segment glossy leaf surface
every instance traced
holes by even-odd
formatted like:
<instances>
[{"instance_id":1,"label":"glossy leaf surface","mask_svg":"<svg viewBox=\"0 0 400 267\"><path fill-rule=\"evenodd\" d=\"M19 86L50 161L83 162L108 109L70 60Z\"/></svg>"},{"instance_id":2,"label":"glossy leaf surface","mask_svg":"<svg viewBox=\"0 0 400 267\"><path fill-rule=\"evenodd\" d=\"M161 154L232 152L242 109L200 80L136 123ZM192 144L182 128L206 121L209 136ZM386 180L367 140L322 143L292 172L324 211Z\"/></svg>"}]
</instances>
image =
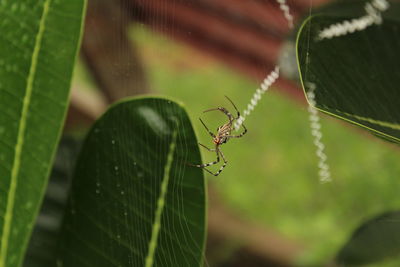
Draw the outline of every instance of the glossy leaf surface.
<instances>
[{"instance_id":1,"label":"glossy leaf surface","mask_svg":"<svg viewBox=\"0 0 400 267\"><path fill-rule=\"evenodd\" d=\"M81 0L58 1L54 0L17 0L13 1L0 1L0 117L0 263L0 267L12 267L21 265L24 254L46 184L49 171L64 119L68 98L71 77L80 39L85 2Z\"/></svg>"},{"instance_id":2,"label":"glossy leaf surface","mask_svg":"<svg viewBox=\"0 0 400 267\"><path fill-rule=\"evenodd\" d=\"M365 1L343 1L331 8L326 8L305 21L299 33L297 43L298 62L303 86L306 92L315 90L317 108L327 113L359 125L392 142L400 142L400 91L398 86L400 82L400 64L398 59L400 55L400 22L398 14L400 10L400 3L391 3L390 9L382 14L383 20L382 24L368 27L364 30L333 38L320 40L317 35L324 29L334 24L352 20L365 15L364 7Z\"/></svg>"},{"instance_id":3,"label":"glossy leaf surface","mask_svg":"<svg viewBox=\"0 0 400 267\"><path fill-rule=\"evenodd\" d=\"M200 154L194 133L187 114L181 106L173 101L156 98L144 98L124 101L113 106L96 122L85 141L78 161L67 212L59 244L59 253L57 263L66 266L202 266L205 233L205 218L206 202L205 183L201 169L190 167L186 163L200 162Z\"/></svg>"}]
</instances>

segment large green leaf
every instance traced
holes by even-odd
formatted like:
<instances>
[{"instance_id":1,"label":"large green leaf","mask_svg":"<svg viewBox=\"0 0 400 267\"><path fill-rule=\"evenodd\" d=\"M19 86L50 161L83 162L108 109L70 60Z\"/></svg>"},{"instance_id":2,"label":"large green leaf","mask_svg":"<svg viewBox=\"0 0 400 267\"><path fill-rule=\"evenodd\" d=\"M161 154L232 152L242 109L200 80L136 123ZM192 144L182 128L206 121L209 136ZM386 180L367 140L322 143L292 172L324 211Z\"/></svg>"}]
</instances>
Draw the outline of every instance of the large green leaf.
<instances>
[{"instance_id":1,"label":"large green leaf","mask_svg":"<svg viewBox=\"0 0 400 267\"><path fill-rule=\"evenodd\" d=\"M364 30L329 39L319 40L318 35L320 31L334 24L357 18L365 14L364 7L365 1L343 1L333 8L325 8L320 15L315 15L304 22L298 35L297 44L298 63L303 87L306 92L315 89L316 107L325 112L369 129L378 135L394 142L400 142L400 92L399 88L400 80L400 65L399 61L400 55L400 21L399 17L400 3L391 3L390 9L383 13L383 24L370 26Z\"/></svg>"},{"instance_id":2,"label":"large green leaf","mask_svg":"<svg viewBox=\"0 0 400 267\"><path fill-rule=\"evenodd\" d=\"M400 212L391 212L379 216L364 223L357 229L347 243L343 247L338 254L336 260L339 263L344 266L351 266L355 265L358 266L390 259L391 258L400 256Z\"/></svg>"},{"instance_id":3,"label":"large green leaf","mask_svg":"<svg viewBox=\"0 0 400 267\"><path fill-rule=\"evenodd\" d=\"M80 38L85 1L81 0L58 1L46 0L2 0L0 4L0 165L0 267L11 267L20 265L42 197L53 156L65 115L72 71Z\"/></svg>"},{"instance_id":4,"label":"large green leaf","mask_svg":"<svg viewBox=\"0 0 400 267\"><path fill-rule=\"evenodd\" d=\"M90 132L84 144L78 161L67 212L60 237L58 263L64 266L198 266L202 265L205 234L205 216L206 204L205 181L201 169L188 166L187 163L200 163L200 155L194 133L187 114L181 106L172 101L156 98L144 98L124 101L110 108L103 117L98 120Z\"/></svg>"},{"instance_id":5,"label":"large green leaf","mask_svg":"<svg viewBox=\"0 0 400 267\"><path fill-rule=\"evenodd\" d=\"M82 142L79 136L62 136L58 146L48 183L46 191L30 240L28 247L25 254L24 262L22 266L27 267L44 267L49 266L53 267L55 262L58 236L67 203L70 184L73 174L74 168L80 148Z\"/></svg>"}]
</instances>

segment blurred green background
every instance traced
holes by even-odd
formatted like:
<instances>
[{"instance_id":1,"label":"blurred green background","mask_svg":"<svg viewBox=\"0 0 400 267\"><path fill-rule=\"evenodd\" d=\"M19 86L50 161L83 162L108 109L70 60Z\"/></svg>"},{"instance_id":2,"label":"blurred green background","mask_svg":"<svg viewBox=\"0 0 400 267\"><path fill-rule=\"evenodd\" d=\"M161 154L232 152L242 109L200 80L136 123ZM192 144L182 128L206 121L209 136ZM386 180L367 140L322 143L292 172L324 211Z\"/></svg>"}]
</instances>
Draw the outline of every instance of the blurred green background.
<instances>
[{"instance_id":1,"label":"blurred green background","mask_svg":"<svg viewBox=\"0 0 400 267\"><path fill-rule=\"evenodd\" d=\"M205 172L207 178L217 189L221 197L234 212L242 217L259 224L275 229L288 238L304 245L306 253L297 261L307 266L329 261L346 241L350 235L363 221L386 211L396 210L400 208L400 200L398 196L400 166L398 162L398 147L376 138L359 128L321 114L322 132L332 176L332 183L319 183L316 151L311 134L308 117L307 107L279 93L279 88L272 88L263 97L259 104L245 122L249 132L244 138L231 140L222 149L229 163L222 173L217 177L212 176ZM222 113L213 112L202 114L203 110L219 106L233 110L223 95L228 95L242 112L259 84L233 71L229 67L208 57L203 53L181 45L140 25L130 29L130 36L136 47L145 66L152 94L172 97L185 105L193 124L200 143L212 147L212 140L198 120L200 115L212 131L227 121ZM83 66L79 65L75 74L75 83L93 86L86 74ZM201 148L204 162L215 161L215 154Z\"/></svg>"}]
</instances>

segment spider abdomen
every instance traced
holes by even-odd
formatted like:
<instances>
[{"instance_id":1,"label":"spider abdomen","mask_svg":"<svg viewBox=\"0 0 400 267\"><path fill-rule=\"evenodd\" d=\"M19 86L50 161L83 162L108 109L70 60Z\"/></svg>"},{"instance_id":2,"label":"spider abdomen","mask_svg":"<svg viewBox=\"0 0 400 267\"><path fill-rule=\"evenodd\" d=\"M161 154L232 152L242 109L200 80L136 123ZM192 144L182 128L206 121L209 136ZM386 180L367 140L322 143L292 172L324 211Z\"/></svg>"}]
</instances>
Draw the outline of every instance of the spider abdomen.
<instances>
[{"instance_id":1,"label":"spider abdomen","mask_svg":"<svg viewBox=\"0 0 400 267\"><path fill-rule=\"evenodd\" d=\"M227 142L228 141L228 137L230 134L232 130L231 123L227 123L217 129L217 135L215 139L214 143L218 144L222 144Z\"/></svg>"}]
</instances>

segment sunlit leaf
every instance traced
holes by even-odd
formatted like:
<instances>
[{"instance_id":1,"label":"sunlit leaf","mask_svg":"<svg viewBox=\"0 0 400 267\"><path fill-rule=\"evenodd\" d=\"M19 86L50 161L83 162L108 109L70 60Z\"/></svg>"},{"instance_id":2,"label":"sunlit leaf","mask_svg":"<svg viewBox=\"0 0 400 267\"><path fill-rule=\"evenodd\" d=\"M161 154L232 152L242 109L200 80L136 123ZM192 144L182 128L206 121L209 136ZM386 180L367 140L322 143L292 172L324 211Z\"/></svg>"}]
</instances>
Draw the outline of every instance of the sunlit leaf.
<instances>
[{"instance_id":1,"label":"sunlit leaf","mask_svg":"<svg viewBox=\"0 0 400 267\"><path fill-rule=\"evenodd\" d=\"M156 98L144 98L121 102L108 110L105 115L96 122L84 143L78 163L73 183L70 200L61 235L57 263L66 266L198 266L202 265L205 234L205 183L201 169L188 166L187 163L200 162L200 155L193 129L185 111L180 105L168 100Z\"/></svg>"},{"instance_id":2,"label":"sunlit leaf","mask_svg":"<svg viewBox=\"0 0 400 267\"><path fill-rule=\"evenodd\" d=\"M354 233L338 254L337 258L337 262L346 266L351 265L358 265L368 264L383 260L386 260L392 257L400 257L400 212L392 212L380 216L363 223Z\"/></svg>"},{"instance_id":3,"label":"sunlit leaf","mask_svg":"<svg viewBox=\"0 0 400 267\"><path fill-rule=\"evenodd\" d=\"M58 1L46 0L17 0L13 1L0 1L0 157L0 267L13 267L21 264L26 247L44 191L52 159L64 119L73 67L80 39L85 1L81 0Z\"/></svg>"},{"instance_id":4,"label":"sunlit leaf","mask_svg":"<svg viewBox=\"0 0 400 267\"><path fill-rule=\"evenodd\" d=\"M399 88L400 80L400 65L399 61L400 55L400 22L399 17L400 3L391 3L390 9L382 14L383 20L382 24L368 27L364 30L351 33L343 36L320 40L317 35L324 29L332 25L346 20L350 21L365 14L364 5L367 1L342 1L340 5L322 10L320 15L316 15L306 20L300 30L297 43L298 62L303 86L306 92L315 90L317 108L325 112L369 129L377 135L394 142L400 142L400 92Z\"/></svg>"}]
</instances>

